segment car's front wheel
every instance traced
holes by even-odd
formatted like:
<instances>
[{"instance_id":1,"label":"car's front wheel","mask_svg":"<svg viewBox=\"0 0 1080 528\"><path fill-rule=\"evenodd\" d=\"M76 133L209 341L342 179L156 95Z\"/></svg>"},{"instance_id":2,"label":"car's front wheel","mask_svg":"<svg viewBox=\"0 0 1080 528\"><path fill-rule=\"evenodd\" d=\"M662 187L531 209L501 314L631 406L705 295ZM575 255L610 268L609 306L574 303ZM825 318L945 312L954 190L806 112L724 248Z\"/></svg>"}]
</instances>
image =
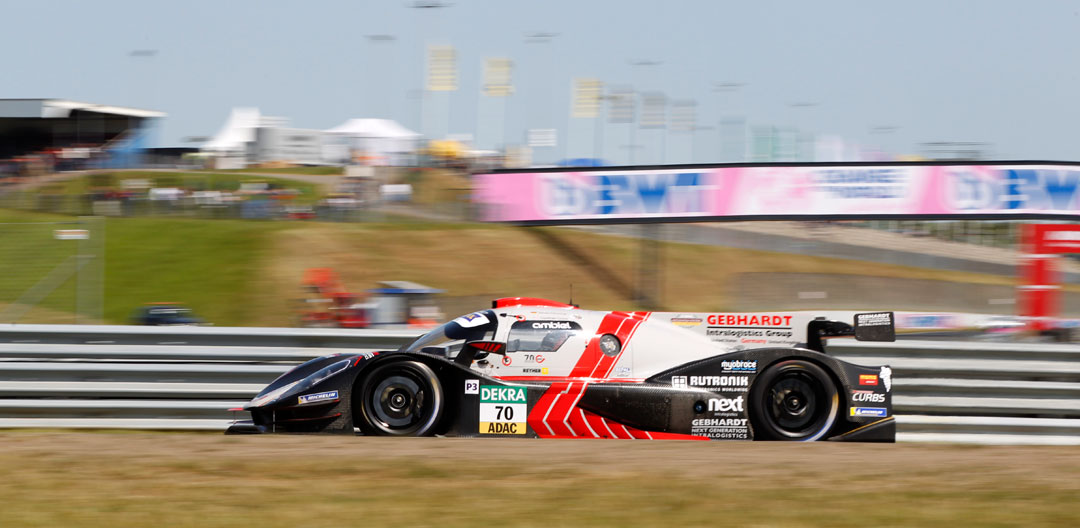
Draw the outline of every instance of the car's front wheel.
<instances>
[{"instance_id":1,"label":"car's front wheel","mask_svg":"<svg viewBox=\"0 0 1080 528\"><path fill-rule=\"evenodd\" d=\"M814 441L823 438L836 422L839 406L839 395L830 375L817 364L803 360L786 360L771 366L756 379L750 393L749 412L756 440Z\"/></svg>"},{"instance_id":2,"label":"car's front wheel","mask_svg":"<svg viewBox=\"0 0 1080 528\"><path fill-rule=\"evenodd\" d=\"M425 364L414 361L394 361L376 367L360 381L356 409L358 409L357 425L367 434L395 436L423 436L433 434L441 416L444 403L443 391L437 375Z\"/></svg>"}]
</instances>

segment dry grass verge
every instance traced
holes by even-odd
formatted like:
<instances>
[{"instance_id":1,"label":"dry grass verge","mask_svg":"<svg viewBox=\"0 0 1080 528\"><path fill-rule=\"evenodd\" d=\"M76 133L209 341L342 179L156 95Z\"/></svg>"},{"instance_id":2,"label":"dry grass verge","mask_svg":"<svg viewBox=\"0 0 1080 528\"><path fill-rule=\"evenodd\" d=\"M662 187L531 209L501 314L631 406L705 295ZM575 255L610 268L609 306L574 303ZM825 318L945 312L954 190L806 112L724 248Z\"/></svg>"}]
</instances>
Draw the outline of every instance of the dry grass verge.
<instances>
[{"instance_id":1,"label":"dry grass verge","mask_svg":"<svg viewBox=\"0 0 1080 528\"><path fill-rule=\"evenodd\" d=\"M1067 447L983 447L940 445L876 445L476 439L396 439L341 437L229 437L207 434L1 432L0 473L0 526L143 526L473 526L490 523L502 526L892 526L1074 526L1079 525L1080 451Z\"/></svg>"}]
</instances>

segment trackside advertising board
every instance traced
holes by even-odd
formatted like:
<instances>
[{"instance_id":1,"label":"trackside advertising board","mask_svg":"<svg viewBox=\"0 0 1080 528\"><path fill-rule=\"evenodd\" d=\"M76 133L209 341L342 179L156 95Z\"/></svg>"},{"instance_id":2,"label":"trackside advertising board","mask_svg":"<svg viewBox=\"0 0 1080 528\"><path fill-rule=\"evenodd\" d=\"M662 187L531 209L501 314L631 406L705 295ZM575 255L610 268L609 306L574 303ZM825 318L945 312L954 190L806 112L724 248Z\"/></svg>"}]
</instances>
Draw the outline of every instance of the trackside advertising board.
<instances>
[{"instance_id":1,"label":"trackside advertising board","mask_svg":"<svg viewBox=\"0 0 1080 528\"><path fill-rule=\"evenodd\" d=\"M1043 162L972 165L897 164L776 166L735 166L502 172L476 175L476 198L485 221L527 223L595 223L649 220L683 221L766 218L783 219L813 218L920 217L1080 218L1080 164Z\"/></svg>"}]
</instances>

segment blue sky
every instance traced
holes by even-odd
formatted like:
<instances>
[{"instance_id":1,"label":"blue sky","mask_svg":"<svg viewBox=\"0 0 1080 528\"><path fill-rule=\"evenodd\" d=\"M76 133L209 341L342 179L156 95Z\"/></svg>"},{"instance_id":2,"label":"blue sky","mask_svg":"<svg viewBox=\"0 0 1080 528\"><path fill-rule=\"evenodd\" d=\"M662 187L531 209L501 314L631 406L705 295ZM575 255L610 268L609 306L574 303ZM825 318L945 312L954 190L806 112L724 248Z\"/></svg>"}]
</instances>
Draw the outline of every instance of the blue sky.
<instances>
[{"instance_id":1,"label":"blue sky","mask_svg":"<svg viewBox=\"0 0 1080 528\"><path fill-rule=\"evenodd\" d=\"M587 76L698 102L698 123L711 127L722 115L743 116L752 124L791 126L882 146L893 152L918 152L920 143L930 141L992 142L995 158L1080 160L1080 145L1073 133L1080 116L1080 2L929 1L883 2L566 1L458 0L444 9L410 9L411 1L92 1L35 1L4 1L1 41L6 67L0 78L0 97L51 97L156 109L169 113L158 136L162 145L182 145L183 137L213 135L234 106L258 106L264 114L289 117L297 128L328 128L353 117L390 117L413 129L421 129L420 110L428 134L474 133L480 146L521 141L527 128L560 128L560 147L550 156L584 156L597 152L592 121L569 118L571 79ZM423 52L427 44L452 44L458 48L459 91L415 97L423 79ZM504 101L479 96L482 59L499 55L514 59L516 93ZM647 162L663 147L670 161L689 161L689 137L639 130L633 137ZM604 157L619 159L632 139L626 125L604 126ZM716 160L717 131L702 130L693 145L695 161ZM548 43L526 43L525 34L538 31L559 33ZM713 92L714 82L746 83L736 92ZM371 42L370 34L393 34L393 42ZM870 129L888 124L895 132L874 135ZM158 50L152 57L130 55L138 49ZM632 66L636 60L658 61L658 66ZM797 109L795 102L814 102L816 106Z\"/></svg>"}]
</instances>

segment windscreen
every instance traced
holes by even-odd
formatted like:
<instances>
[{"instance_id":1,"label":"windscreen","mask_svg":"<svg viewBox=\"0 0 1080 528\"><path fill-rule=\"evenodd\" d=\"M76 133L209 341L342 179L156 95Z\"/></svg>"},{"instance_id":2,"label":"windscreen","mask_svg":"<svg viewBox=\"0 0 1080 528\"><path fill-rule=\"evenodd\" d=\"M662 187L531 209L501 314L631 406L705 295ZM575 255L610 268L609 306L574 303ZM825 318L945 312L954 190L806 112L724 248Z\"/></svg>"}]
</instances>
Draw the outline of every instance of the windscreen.
<instances>
[{"instance_id":1,"label":"windscreen","mask_svg":"<svg viewBox=\"0 0 1080 528\"><path fill-rule=\"evenodd\" d=\"M481 340L493 337L497 324L495 313L489 310L488 311L476 312L456 318L436 328L421 336L407 346L403 350L407 352L417 352L427 347L448 347L458 342L463 343L467 341Z\"/></svg>"}]
</instances>

